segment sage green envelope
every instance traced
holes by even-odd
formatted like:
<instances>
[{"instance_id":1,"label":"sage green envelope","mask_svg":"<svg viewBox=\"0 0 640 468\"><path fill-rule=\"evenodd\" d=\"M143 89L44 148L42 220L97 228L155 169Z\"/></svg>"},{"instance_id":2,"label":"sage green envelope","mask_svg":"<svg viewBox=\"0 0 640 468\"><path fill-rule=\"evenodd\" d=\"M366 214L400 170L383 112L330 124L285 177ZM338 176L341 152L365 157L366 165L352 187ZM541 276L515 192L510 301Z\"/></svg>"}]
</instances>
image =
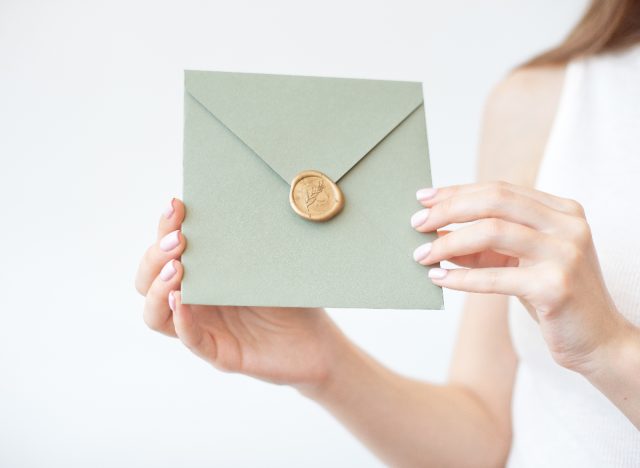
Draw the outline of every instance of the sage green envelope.
<instances>
[{"instance_id":1,"label":"sage green envelope","mask_svg":"<svg viewBox=\"0 0 640 468\"><path fill-rule=\"evenodd\" d=\"M412 260L413 249L435 238L435 233L420 234L410 226L410 216L421 208L415 197L416 189L432 186L421 83L397 81L199 71L185 71L183 188L186 216L182 229L188 244L183 256L182 299L184 303L218 305L384 308L405 309L443 309L442 291L427 278L428 269ZM345 202L342 212L326 222L308 221L294 212L289 203L290 182L302 170L317 170L327 175L343 190Z\"/></svg>"}]
</instances>

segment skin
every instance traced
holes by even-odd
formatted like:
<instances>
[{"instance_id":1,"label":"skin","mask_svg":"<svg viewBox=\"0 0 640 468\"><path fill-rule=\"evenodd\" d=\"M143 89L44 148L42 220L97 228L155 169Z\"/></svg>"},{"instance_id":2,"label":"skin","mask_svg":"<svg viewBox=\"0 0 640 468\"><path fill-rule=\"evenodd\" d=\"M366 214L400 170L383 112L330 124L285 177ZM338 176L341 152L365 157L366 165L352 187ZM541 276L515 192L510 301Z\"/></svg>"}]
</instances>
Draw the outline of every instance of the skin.
<instances>
[{"instance_id":1,"label":"skin","mask_svg":"<svg viewBox=\"0 0 640 468\"><path fill-rule=\"evenodd\" d=\"M180 233L179 244L168 251L161 250L161 238L179 229L184 218L184 205L176 198L159 222L158 239L145 253L136 276L136 289L145 296L144 319L150 328L181 340L193 352L220 370L245 374L270 382L289 385L325 407L385 462L394 466L504 466L511 444L510 406L517 361L507 329L507 296L517 296L538 326L557 365L581 373L640 429L640 331L618 313L604 283L584 211L579 203L532 189L557 104L564 73L563 66L517 70L498 85L488 99L484 117L477 172L478 183L439 188L432 197L419 201L429 214L416 228L420 232L439 230L439 238L432 243L428 256L419 262L426 265L447 259L463 268L431 271L432 281L444 287L468 292L447 384L437 385L406 378L381 365L347 339L322 309L195 306L181 303L179 289L183 271L179 260L187 241ZM452 232L442 229L450 223L479 221Z\"/></svg>"}]
</instances>

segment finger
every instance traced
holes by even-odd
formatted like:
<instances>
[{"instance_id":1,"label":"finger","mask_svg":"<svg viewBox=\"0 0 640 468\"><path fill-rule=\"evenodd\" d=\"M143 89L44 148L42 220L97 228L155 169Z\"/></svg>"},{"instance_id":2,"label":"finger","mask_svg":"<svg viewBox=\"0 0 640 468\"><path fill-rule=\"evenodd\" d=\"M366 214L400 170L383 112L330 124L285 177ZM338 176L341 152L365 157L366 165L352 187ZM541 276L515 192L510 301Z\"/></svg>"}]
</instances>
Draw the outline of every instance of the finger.
<instances>
[{"instance_id":1,"label":"finger","mask_svg":"<svg viewBox=\"0 0 640 468\"><path fill-rule=\"evenodd\" d=\"M454 256L447 259L447 261L459 266L470 268L479 267L495 267L518 266L519 262L518 258L505 255L490 250L464 255ZM439 238L444 237L454 231L446 230L438 230L436 232ZM420 262L426 264L428 263Z\"/></svg>"},{"instance_id":2,"label":"finger","mask_svg":"<svg viewBox=\"0 0 640 468\"><path fill-rule=\"evenodd\" d=\"M435 240L417 247L414 252L414 260L424 265L428 265L444 260L488 251L492 251L505 256L532 259L545 257L553 253L553 244L548 235L541 233L523 225L509 222L496 218L487 218L461 228Z\"/></svg>"},{"instance_id":3,"label":"finger","mask_svg":"<svg viewBox=\"0 0 640 468\"><path fill-rule=\"evenodd\" d=\"M526 285L531 282L527 269L519 267L506 267L502 268L494 268L450 269L434 268L430 269L428 274L434 284L451 289L469 292L484 293L492 293L508 295L522 296L526 294Z\"/></svg>"},{"instance_id":4,"label":"finger","mask_svg":"<svg viewBox=\"0 0 640 468\"><path fill-rule=\"evenodd\" d=\"M146 295L152 283L158 275L165 264L172 259L178 259L182 254L186 246L186 240L183 235L178 229L170 232L148 248L140 262L136 278L136 288L141 295Z\"/></svg>"},{"instance_id":5,"label":"finger","mask_svg":"<svg viewBox=\"0 0 640 468\"><path fill-rule=\"evenodd\" d=\"M181 225L184 220L185 212L185 208L183 202L176 198L172 198L170 202L161 215L158 223L157 234L157 239L160 239L170 232L175 230L180 229Z\"/></svg>"},{"instance_id":6,"label":"finger","mask_svg":"<svg viewBox=\"0 0 640 468\"><path fill-rule=\"evenodd\" d=\"M146 295L143 313L143 318L148 327L152 329L170 336L176 336L171 310L167 300L170 291L179 289L181 280L183 275L183 268L181 264L178 260L170 260L162 269L151 285Z\"/></svg>"},{"instance_id":7,"label":"finger","mask_svg":"<svg viewBox=\"0 0 640 468\"><path fill-rule=\"evenodd\" d=\"M177 254L173 251L172 240L175 240L175 234L170 234L179 230L185 214L184 204L178 199L172 198L170 202L161 215L159 220L157 232L158 232L157 240L145 253L139 264L136 274L135 285L136 289L140 294L145 295L151 283L165 263L172 258L178 258L184 249L184 242L181 242L182 247ZM168 255L166 248L172 250Z\"/></svg>"},{"instance_id":8,"label":"finger","mask_svg":"<svg viewBox=\"0 0 640 468\"><path fill-rule=\"evenodd\" d=\"M425 207L429 208L436 204L441 202L446 199L456 195L474 193L487 190L494 190L503 188L530 198L555 210L571 215L580 216L584 217L584 210L576 201L569 199L560 197L528 187L508 183L501 181L478 183L457 185L433 189L421 189L417 191L416 196L417 200Z\"/></svg>"},{"instance_id":9,"label":"finger","mask_svg":"<svg viewBox=\"0 0 640 468\"><path fill-rule=\"evenodd\" d=\"M491 251L486 251L467 255L454 256L446 260L459 266L470 268L475 267L493 267L518 266L518 259ZM436 231L438 237L443 237L455 231L445 230L444 229Z\"/></svg>"},{"instance_id":10,"label":"finger","mask_svg":"<svg viewBox=\"0 0 640 468\"><path fill-rule=\"evenodd\" d=\"M513 257L495 252L489 250L472 254L452 257L446 260L458 266L469 268L478 268L498 267L519 266L519 260L517 257Z\"/></svg>"},{"instance_id":11,"label":"finger","mask_svg":"<svg viewBox=\"0 0 640 468\"><path fill-rule=\"evenodd\" d=\"M453 223L461 223L478 220L484 218L499 218L524 225L543 232L552 231L554 227L566 224L566 215L530 198L506 189L491 189L477 192L455 195L432 206L416 212L411 219L411 225L420 232L429 232Z\"/></svg>"},{"instance_id":12,"label":"finger","mask_svg":"<svg viewBox=\"0 0 640 468\"><path fill-rule=\"evenodd\" d=\"M216 347L212 336L202 328L194 318L194 311L192 306L182 304L181 299L181 292L172 290L169 294L169 303L171 304L173 312L173 321L178 338L193 352L197 355L213 364L216 356Z\"/></svg>"}]
</instances>

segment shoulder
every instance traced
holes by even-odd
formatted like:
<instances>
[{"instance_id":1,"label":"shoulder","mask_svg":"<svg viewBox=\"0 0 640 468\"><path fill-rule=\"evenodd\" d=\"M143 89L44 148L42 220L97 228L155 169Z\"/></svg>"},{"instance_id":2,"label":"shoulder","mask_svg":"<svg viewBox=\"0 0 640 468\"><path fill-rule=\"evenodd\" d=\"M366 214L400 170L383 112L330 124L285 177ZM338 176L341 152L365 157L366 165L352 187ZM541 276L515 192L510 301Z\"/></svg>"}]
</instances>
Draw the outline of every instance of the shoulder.
<instances>
[{"instance_id":1,"label":"shoulder","mask_svg":"<svg viewBox=\"0 0 640 468\"><path fill-rule=\"evenodd\" d=\"M565 70L565 66L546 66L521 68L514 70L493 88L485 104L479 150L478 180L491 180L502 179L521 185L533 186L538 169L557 109L561 93Z\"/></svg>"},{"instance_id":2,"label":"shoulder","mask_svg":"<svg viewBox=\"0 0 640 468\"><path fill-rule=\"evenodd\" d=\"M511 107L510 99L529 100L555 95L559 92L564 76L565 66L537 66L533 67L528 67L518 68L512 71L494 87L487 102L487 106L496 110L505 109Z\"/></svg>"}]
</instances>

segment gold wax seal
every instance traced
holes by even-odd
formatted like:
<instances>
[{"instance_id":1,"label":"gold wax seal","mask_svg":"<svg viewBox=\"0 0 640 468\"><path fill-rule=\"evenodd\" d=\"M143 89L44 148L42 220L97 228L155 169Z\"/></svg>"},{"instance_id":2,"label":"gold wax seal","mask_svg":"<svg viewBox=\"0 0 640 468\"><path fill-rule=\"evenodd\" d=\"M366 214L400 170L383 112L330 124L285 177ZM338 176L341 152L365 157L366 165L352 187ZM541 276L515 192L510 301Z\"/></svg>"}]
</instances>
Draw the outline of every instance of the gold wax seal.
<instances>
[{"instance_id":1,"label":"gold wax seal","mask_svg":"<svg viewBox=\"0 0 640 468\"><path fill-rule=\"evenodd\" d=\"M344 203L344 197L339 187L327 176L319 171L311 170L307 170L299 173L293 180L291 184L289 200L292 208L297 214L306 219L313 221L326 221L332 218L342 210Z\"/></svg>"}]
</instances>

